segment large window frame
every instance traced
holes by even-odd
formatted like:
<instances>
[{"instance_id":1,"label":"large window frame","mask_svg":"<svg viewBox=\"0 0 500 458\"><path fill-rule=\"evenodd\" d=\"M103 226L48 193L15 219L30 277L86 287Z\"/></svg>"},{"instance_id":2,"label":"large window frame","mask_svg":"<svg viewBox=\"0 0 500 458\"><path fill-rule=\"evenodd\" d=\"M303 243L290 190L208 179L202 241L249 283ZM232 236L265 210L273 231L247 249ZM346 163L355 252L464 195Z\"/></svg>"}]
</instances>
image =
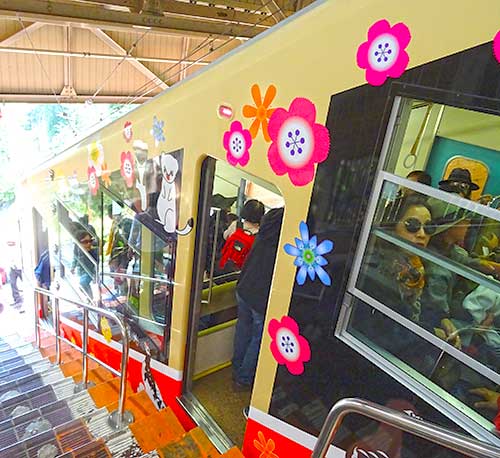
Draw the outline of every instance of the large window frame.
<instances>
[{"instance_id":1,"label":"large window frame","mask_svg":"<svg viewBox=\"0 0 500 458\"><path fill-rule=\"evenodd\" d=\"M491 219L500 222L500 212L495 209L420 183L414 182L384 170L387 166L399 136L404 129L400 128L406 98L429 100L429 94L438 103L492 114L491 100L467 95L464 105L450 103L449 94L434 90L422 92L420 87L416 94L404 86L398 89L396 84L394 99L373 186L361 231L335 331L335 336L362 355L367 357L385 372L421 397L432 402L446 415L475 436L500 445L500 439L489 431L492 423L411 367L406 367L404 362L394 363L397 357L386 357L350 332L349 325L353 311L353 306L357 299L381 313L471 369L500 385L500 374L489 368L417 324L365 293L356 286L359 278L370 235L374 233L373 226L384 183L391 183L397 186L403 186L428 197L432 197ZM411 244L385 234L380 231L377 235L427 260L435 261L458 274L484 285L500 293L500 282L489 279L472 269L441 257ZM472 97L478 104L469 103ZM454 102L461 97L454 94ZM500 115L496 110L495 115Z\"/></svg>"}]
</instances>

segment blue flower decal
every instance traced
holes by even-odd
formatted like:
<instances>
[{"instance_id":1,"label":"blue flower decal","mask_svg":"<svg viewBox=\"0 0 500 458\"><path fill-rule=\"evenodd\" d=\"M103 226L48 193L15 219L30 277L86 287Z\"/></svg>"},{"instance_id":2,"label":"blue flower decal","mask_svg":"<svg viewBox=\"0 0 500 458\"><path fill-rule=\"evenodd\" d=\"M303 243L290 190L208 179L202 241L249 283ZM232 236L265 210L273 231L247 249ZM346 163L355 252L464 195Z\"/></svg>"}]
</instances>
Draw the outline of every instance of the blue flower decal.
<instances>
[{"instance_id":1,"label":"blue flower decal","mask_svg":"<svg viewBox=\"0 0 500 458\"><path fill-rule=\"evenodd\" d=\"M153 126L151 132L151 134L154 138L156 147L158 146L160 142L164 142L165 140L164 132L163 130L164 126L164 122L163 120L159 120L156 116L154 116L153 121Z\"/></svg>"},{"instance_id":2,"label":"blue flower decal","mask_svg":"<svg viewBox=\"0 0 500 458\"><path fill-rule=\"evenodd\" d=\"M298 285L304 285L308 275L313 282L317 275L321 282L327 286L331 286L331 278L322 266L327 266L328 262L322 255L332 252L335 244L329 240L324 240L318 246L316 235L309 237L309 228L305 222L301 222L299 227L301 238L295 238L296 246L287 243L284 247L285 252L290 255L296 257L294 263L299 269L296 278Z\"/></svg>"}]
</instances>

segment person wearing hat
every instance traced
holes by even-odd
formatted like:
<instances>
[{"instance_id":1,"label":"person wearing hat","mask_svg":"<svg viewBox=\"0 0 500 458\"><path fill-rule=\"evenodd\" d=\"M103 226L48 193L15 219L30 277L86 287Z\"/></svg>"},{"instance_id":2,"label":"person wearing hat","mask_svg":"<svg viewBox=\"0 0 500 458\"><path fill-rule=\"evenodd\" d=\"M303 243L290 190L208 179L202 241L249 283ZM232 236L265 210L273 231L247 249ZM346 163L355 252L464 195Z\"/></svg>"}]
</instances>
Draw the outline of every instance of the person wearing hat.
<instances>
[{"instance_id":1,"label":"person wearing hat","mask_svg":"<svg viewBox=\"0 0 500 458\"><path fill-rule=\"evenodd\" d=\"M480 189L478 185L472 181L471 175L469 170L464 168L454 168L450 173L447 179L443 180L439 182L439 189L443 190L447 192L455 193L465 198L470 199L471 192Z\"/></svg>"}]
</instances>

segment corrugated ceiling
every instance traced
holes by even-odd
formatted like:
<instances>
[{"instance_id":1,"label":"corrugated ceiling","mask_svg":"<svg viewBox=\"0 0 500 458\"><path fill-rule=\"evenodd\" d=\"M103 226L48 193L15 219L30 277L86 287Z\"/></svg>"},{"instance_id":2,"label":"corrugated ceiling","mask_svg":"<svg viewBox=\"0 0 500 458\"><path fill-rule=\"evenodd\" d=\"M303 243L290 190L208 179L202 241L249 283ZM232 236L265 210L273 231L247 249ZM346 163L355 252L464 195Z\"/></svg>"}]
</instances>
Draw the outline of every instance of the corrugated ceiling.
<instances>
[{"instance_id":1,"label":"corrugated ceiling","mask_svg":"<svg viewBox=\"0 0 500 458\"><path fill-rule=\"evenodd\" d=\"M218 0L213 3L175 0L100 0L91 2L82 0L0 0L0 101L28 101L79 102L91 99L95 102L124 102L137 97L145 100L188 76L258 33L263 31L313 1L267 0L259 1L235 0Z\"/></svg>"}]
</instances>

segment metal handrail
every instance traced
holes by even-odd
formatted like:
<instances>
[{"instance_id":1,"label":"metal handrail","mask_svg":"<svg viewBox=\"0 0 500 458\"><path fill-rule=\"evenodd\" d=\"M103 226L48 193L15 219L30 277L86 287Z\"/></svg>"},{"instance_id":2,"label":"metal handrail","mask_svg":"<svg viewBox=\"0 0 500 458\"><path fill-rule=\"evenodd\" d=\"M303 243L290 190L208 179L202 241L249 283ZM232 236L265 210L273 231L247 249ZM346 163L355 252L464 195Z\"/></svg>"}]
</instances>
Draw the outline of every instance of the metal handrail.
<instances>
[{"instance_id":1,"label":"metal handrail","mask_svg":"<svg viewBox=\"0 0 500 458\"><path fill-rule=\"evenodd\" d=\"M358 414L404 431L472 458L500 458L500 448L484 443L426 421L421 420L366 400L354 398L347 398L339 401L331 409L324 423L310 458L325 458L329 447L345 416L352 413Z\"/></svg>"},{"instance_id":2,"label":"metal handrail","mask_svg":"<svg viewBox=\"0 0 500 458\"><path fill-rule=\"evenodd\" d=\"M107 369L111 370L110 366L92 355L88 355L88 313L91 311L111 319L118 324L122 338L122 354L120 371L112 370L115 375L119 375L120 379L119 401L117 410L110 414L109 419L110 425L116 429L118 429L134 421L133 414L129 411L125 411L126 392L127 382L127 374L130 340L127 326L124 320L113 312L90 305L83 302L72 299L66 298L49 290L33 285L35 304L37 304L38 293L54 299L53 313L54 327L54 335L56 339L56 360L57 364L61 364L61 357L60 340L64 341L82 353L82 387L88 387L88 357ZM60 335L60 318L59 301L61 300L77 306L83 308L83 326L82 349L64 337ZM40 348L40 325L37 307L35 307L35 337L38 348Z\"/></svg>"},{"instance_id":3,"label":"metal handrail","mask_svg":"<svg viewBox=\"0 0 500 458\"><path fill-rule=\"evenodd\" d=\"M214 274L215 266L217 251L218 239L218 235L220 223L221 210L220 208L212 207L212 208L216 213L216 218L214 232L214 236L212 248L209 277L209 288L207 302L210 303L211 299L214 280L213 276Z\"/></svg>"},{"instance_id":4,"label":"metal handrail","mask_svg":"<svg viewBox=\"0 0 500 458\"><path fill-rule=\"evenodd\" d=\"M164 278L151 277L140 275L134 274L130 274L118 272L103 272L102 275L112 277L116 277L120 278L138 280L142 280L161 283L166 284L171 286L175 286L175 282Z\"/></svg>"}]
</instances>

